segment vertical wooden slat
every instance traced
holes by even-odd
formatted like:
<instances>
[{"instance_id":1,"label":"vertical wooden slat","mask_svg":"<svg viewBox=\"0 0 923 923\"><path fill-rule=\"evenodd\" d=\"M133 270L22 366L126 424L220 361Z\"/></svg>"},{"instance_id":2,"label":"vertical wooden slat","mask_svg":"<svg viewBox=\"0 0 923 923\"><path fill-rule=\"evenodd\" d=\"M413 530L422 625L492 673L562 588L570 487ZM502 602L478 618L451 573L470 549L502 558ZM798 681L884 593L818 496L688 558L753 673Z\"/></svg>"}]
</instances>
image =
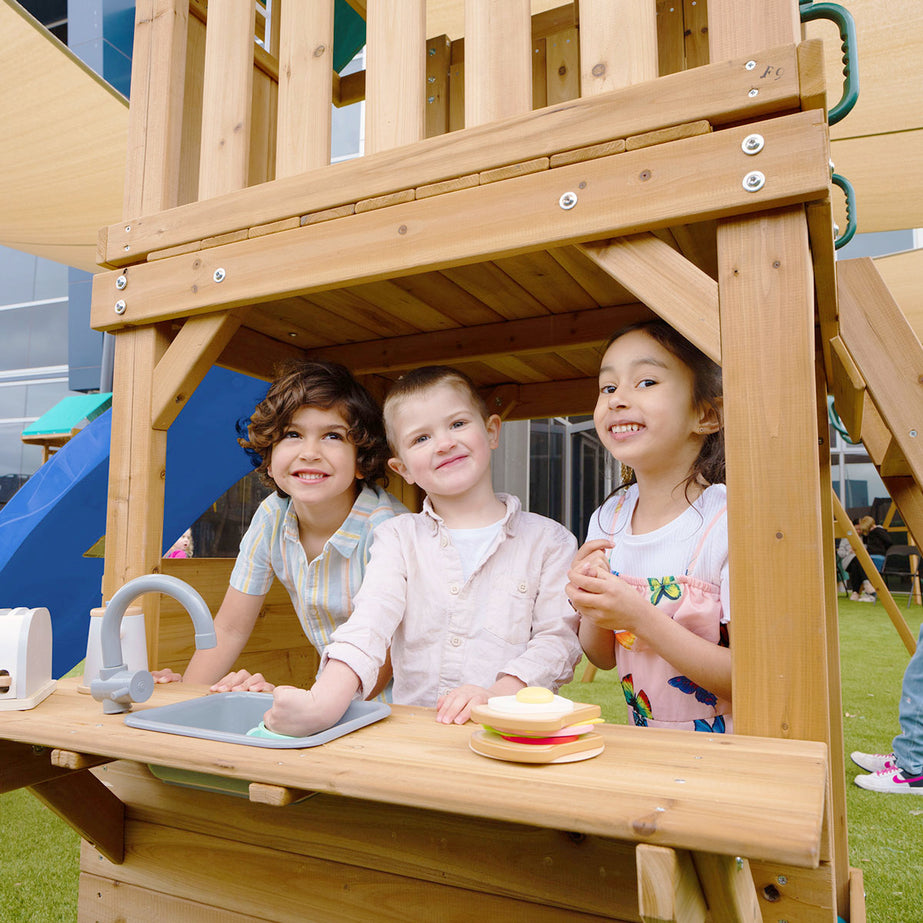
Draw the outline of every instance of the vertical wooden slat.
<instances>
[{"instance_id":1,"label":"vertical wooden slat","mask_svg":"<svg viewBox=\"0 0 923 923\"><path fill-rule=\"evenodd\" d=\"M675 0L657 0L656 7L658 56L659 60L659 76L682 71L685 67L685 45L683 7Z\"/></svg>"},{"instance_id":2,"label":"vertical wooden slat","mask_svg":"<svg viewBox=\"0 0 923 923\"><path fill-rule=\"evenodd\" d=\"M365 152L371 153L416 142L424 137L425 127L424 97L426 82L425 0L369 0L367 9L366 120Z\"/></svg>"},{"instance_id":3,"label":"vertical wooden slat","mask_svg":"<svg viewBox=\"0 0 923 923\"><path fill-rule=\"evenodd\" d=\"M683 13L685 25L685 65L687 69L704 65L709 63L708 22L708 0L683 0Z\"/></svg>"},{"instance_id":4,"label":"vertical wooden slat","mask_svg":"<svg viewBox=\"0 0 923 923\"><path fill-rule=\"evenodd\" d=\"M657 41L657 20L655 0L580 0L581 95L585 96L654 79L658 76Z\"/></svg>"},{"instance_id":5,"label":"vertical wooden slat","mask_svg":"<svg viewBox=\"0 0 923 923\"><path fill-rule=\"evenodd\" d=\"M578 97L580 93L580 45L577 28L568 28L548 36L546 40L546 86L547 104L552 105Z\"/></svg>"},{"instance_id":6,"label":"vertical wooden slat","mask_svg":"<svg viewBox=\"0 0 923 923\"><path fill-rule=\"evenodd\" d=\"M140 0L136 5L133 57L135 64L132 70L127 163L123 212L126 218L159 211L178 205L178 198L188 10L188 0Z\"/></svg>"},{"instance_id":7,"label":"vertical wooden slat","mask_svg":"<svg viewBox=\"0 0 923 923\"><path fill-rule=\"evenodd\" d=\"M464 37L451 42L449 72L449 120L448 131L455 131L465 127L465 74L464 51Z\"/></svg>"},{"instance_id":8,"label":"vertical wooden slat","mask_svg":"<svg viewBox=\"0 0 923 923\"><path fill-rule=\"evenodd\" d=\"M547 58L546 39L542 37L534 40L532 54L532 109L544 108L548 103L546 76L546 64Z\"/></svg>"},{"instance_id":9,"label":"vertical wooden slat","mask_svg":"<svg viewBox=\"0 0 923 923\"><path fill-rule=\"evenodd\" d=\"M532 104L531 74L532 66L531 8L529 0L506 0L502 4L491 0L466 0L465 7L465 81L465 126L470 127L530 111Z\"/></svg>"},{"instance_id":10,"label":"vertical wooden slat","mask_svg":"<svg viewBox=\"0 0 923 923\"><path fill-rule=\"evenodd\" d=\"M248 181L253 71L255 6L252 0L224 0L209 6L206 39L204 75L203 112L199 178L199 200L206 199L245 187Z\"/></svg>"},{"instance_id":11,"label":"vertical wooden slat","mask_svg":"<svg viewBox=\"0 0 923 923\"><path fill-rule=\"evenodd\" d=\"M733 654L735 729L741 733L821 740L831 747L841 734L830 730L842 717L832 707L829 691L839 663L827 659L828 595L824 593L825 565L824 543L831 538L823 523L818 447L818 411L815 399L813 282L805 216L801 207L718 222L717 239L727 452L731 595L734 609ZM798 0L709 0L709 53L712 62L759 52L764 48L800 41ZM842 913L848 909L848 862L842 804L831 804L828 816L835 902ZM843 794L831 787L831 801Z\"/></svg>"},{"instance_id":12,"label":"vertical wooden slat","mask_svg":"<svg viewBox=\"0 0 923 923\"><path fill-rule=\"evenodd\" d=\"M331 105L333 54L333 0L317 0L307 3L294 1L283 4L280 37L276 177L290 176L327 165L330 161L331 131Z\"/></svg>"},{"instance_id":13,"label":"vertical wooden slat","mask_svg":"<svg viewBox=\"0 0 923 923\"><path fill-rule=\"evenodd\" d=\"M449 129L449 72L451 52L451 44L446 34L428 39L426 47L426 89L425 112L425 137L431 137L446 133Z\"/></svg>"}]
</instances>

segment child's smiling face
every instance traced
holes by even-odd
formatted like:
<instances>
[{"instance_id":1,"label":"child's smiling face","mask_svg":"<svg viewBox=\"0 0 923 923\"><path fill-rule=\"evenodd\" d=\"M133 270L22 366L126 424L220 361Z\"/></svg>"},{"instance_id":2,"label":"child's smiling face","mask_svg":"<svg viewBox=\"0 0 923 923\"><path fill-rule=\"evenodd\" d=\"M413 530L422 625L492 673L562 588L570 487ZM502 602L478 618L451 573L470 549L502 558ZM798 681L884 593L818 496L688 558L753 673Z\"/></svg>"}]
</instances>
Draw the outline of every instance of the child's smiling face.
<instances>
[{"instance_id":1,"label":"child's smiling face","mask_svg":"<svg viewBox=\"0 0 923 923\"><path fill-rule=\"evenodd\" d=\"M338 407L324 408L306 405L296 411L280 439L273 445L268 473L278 487L291 497L297 508L300 504L343 503L347 497L350 505L355 497L356 481L363 476L357 468L357 448L348 438L350 426Z\"/></svg>"},{"instance_id":2,"label":"child's smiling face","mask_svg":"<svg viewBox=\"0 0 923 923\"><path fill-rule=\"evenodd\" d=\"M632 330L609 345L602 361L599 377L599 392L593 419L601 442L613 456L639 473L674 466L685 476L698 455L704 435L717 429L716 422L693 405L694 376L692 370L667 349L642 330Z\"/></svg>"},{"instance_id":3,"label":"child's smiling face","mask_svg":"<svg viewBox=\"0 0 923 923\"><path fill-rule=\"evenodd\" d=\"M440 383L422 393L405 396L390 409L390 428L394 435L396 456L388 464L410 484L416 483L431 497L457 497L490 480L490 453L499 443L500 418L493 414L485 421L467 394L460 388L448 383Z\"/></svg>"}]
</instances>

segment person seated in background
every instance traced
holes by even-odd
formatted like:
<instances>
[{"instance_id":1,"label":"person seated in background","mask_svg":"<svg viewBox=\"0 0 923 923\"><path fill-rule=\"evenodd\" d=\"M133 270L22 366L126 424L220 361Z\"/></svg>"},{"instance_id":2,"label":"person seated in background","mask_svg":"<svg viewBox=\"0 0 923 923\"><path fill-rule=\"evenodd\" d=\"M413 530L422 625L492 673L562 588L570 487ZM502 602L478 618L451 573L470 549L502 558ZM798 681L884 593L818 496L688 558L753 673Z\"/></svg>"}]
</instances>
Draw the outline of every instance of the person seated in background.
<instances>
[{"instance_id":1,"label":"person seated in background","mask_svg":"<svg viewBox=\"0 0 923 923\"><path fill-rule=\"evenodd\" d=\"M881 526L877 524L872 516L866 515L857 522L857 532L862 538L871 558L877 569L881 571L887 551L893 543L889 533Z\"/></svg>"},{"instance_id":2,"label":"person seated in background","mask_svg":"<svg viewBox=\"0 0 923 923\"><path fill-rule=\"evenodd\" d=\"M850 593L849 597L850 601L874 602L876 598L874 589L867 579L861 563L856 555L849 538L845 537L839 540L837 547L837 555L843 568L848 576ZM854 522L853 525L858 535L858 523Z\"/></svg>"}]
</instances>

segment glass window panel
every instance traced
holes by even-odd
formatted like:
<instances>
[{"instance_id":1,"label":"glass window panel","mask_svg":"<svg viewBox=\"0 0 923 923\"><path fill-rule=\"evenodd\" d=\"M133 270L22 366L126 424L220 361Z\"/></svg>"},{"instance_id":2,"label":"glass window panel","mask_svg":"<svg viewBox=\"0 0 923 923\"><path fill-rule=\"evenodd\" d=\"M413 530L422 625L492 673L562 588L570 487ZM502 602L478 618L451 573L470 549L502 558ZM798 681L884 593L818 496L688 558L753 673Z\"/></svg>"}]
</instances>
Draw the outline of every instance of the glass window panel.
<instances>
[{"instance_id":1,"label":"glass window panel","mask_svg":"<svg viewBox=\"0 0 923 923\"><path fill-rule=\"evenodd\" d=\"M13 418L18 420L26 416L25 410L26 402L26 385L0 385L0 420L7 418ZM25 425L21 423L17 423L16 437L18 442L21 431Z\"/></svg>"},{"instance_id":2,"label":"glass window panel","mask_svg":"<svg viewBox=\"0 0 923 923\"><path fill-rule=\"evenodd\" d=\"M29 343L29 320L28 309L9 309L0 311L0 370L19 368L24 367Z\"/></svg>"},{"instance_id":3,"label":"glass window panel","mask_svg":"<svg viewBox=\"0 0 923 923\"><path fill-rule=\"evenodd\" d=\"M26 401L25 416L38 418L54 406L63 398L71 393L68 386L67 378L49 383L28 385L26 389Z\"/></svg>"},{"instance_id":4,"label":"glass window panel","mask_svg":"<svg viewBox=\"0 0 923 923\"><path fill-rule=\"evenodd\" d=\"M20 303L35 300L34 291L35 263L36 257L21 251L0 247L0 305Z\"/></svg>"},{"instance_id":5,"label":"glass window panel","mask_svg":"<svg viewBox=\"0 0 923 923\"><path fill-rule=\"evenodd\" d=\"M38 367L67 364L68 322L68 302L37 305L28 309L30 333L27 366Z\"/></svg>"}]
</instances>

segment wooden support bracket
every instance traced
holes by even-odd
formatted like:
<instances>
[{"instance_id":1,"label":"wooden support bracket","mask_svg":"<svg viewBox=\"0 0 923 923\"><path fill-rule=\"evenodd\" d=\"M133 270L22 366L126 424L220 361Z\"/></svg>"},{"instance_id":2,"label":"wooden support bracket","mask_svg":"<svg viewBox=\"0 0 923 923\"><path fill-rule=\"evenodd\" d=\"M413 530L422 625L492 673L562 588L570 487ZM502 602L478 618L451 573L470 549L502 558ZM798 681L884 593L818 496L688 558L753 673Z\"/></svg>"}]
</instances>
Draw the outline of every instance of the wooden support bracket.
<instances>
[{"instance_id":1,"label":"wooden support bracket","mask_svg":"<svg viewBox=\"0 0 923 923\"><path fill-rule=\"evenodd\" d=\"M284 807L304 800L316 794L316 792L308 791L282 786L256 782L250 782L249 787L249 800L254 803L266 804L271 806Z\"/></svg>"},{"instance_id":2,"label":"wooden support bracket","mask_svg":"<svg viewBox=\"0 0 923 923\"><path fill-rule=\"evenodd\" d=\"M696 871L710 909L712 923L760 923L763 919L748 860L744 858L700 852L694 852L693 859Z\"/></svg>"},{"instance_id":3,"label":"wooden support bracket","mask_svg":"<svg viewBox=\"0 0 923 923\"><path fill-rule=\"evenodd\" d=\"M677 850L643 843L636 846L636 857L640 916L645 923L702 923L706 916L706 902L700 886L691 854L685 850Z\"/></svg>"}]
</instances>

